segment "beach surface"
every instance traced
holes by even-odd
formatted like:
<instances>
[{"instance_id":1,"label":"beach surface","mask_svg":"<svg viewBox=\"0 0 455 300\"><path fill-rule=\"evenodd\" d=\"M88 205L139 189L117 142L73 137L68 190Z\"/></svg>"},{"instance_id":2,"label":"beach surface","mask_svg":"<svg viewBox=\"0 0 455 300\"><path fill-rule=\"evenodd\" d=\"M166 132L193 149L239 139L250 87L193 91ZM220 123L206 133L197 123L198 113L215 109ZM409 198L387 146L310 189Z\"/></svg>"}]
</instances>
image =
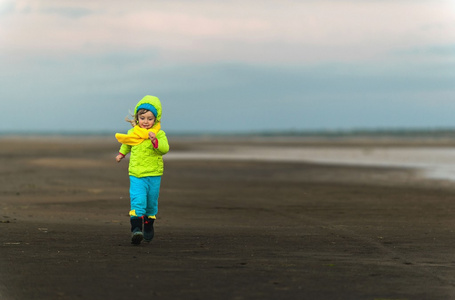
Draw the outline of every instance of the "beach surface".
<instances>
[{"instance_id":1,"label":"beach surface","mask_svg":"<svg viewBox=\"0 0 455 300\"><path fill-rule=\"evenodd\" d=\"M167 299L455 299L455 217L455 183L452 171L454 144L450 141L404 141L249 138L170 138L171 152L165 157L165 173L163 177L155 238L150 244L130 245L128 161L114 162L119 146L112 137L2 137L0 141L0 299L121 299L141 297Z\"/></svg>"}]
</instances>

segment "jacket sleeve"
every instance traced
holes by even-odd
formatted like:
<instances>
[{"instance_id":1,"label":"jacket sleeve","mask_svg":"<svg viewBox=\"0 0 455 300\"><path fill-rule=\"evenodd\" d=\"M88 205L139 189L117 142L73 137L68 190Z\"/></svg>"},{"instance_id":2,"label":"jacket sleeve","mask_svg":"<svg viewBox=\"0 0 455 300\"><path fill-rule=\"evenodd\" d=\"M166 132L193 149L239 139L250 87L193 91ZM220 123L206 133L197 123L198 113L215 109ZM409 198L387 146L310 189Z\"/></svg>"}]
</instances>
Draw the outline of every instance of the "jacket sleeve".
<instances>
[{"instance_id":1,"label":"jacket sleeve","mask_svg":"<svg viewBox=\"0 0 455 300\"><path fill-rule=\"evenodd\" d=\"M125 156L129 153L131 152L131 147L130 145L122 144L119 150L119 153L123 154ZM128 134L134 130L134 128L133 128L129 130L128 129Z\"/></svg>"},{"instance_id":2,"label":"jacket sleeve","mask_svg":"<svg viewBox=\"0 0 455 300\"><path fill-rule=\"evenodd\" d=\"M157 135L158 144L158 148L154 149L155 152L161 155L162 155L166 154L169 150L169 145L168 140L164 131L159 131Z\"/></svg>"},{"instance_id":3,"label":"jacket sleeve","mask_svg":"<svg viewBox=\"0 0 455 300\"><path fill-rule=\"evenodd\" d=\"M129 153L131 152L131 146L124 144L122 144L119 150L119 153L123 154L125 156Z\"/></svg>"}]
</instances>

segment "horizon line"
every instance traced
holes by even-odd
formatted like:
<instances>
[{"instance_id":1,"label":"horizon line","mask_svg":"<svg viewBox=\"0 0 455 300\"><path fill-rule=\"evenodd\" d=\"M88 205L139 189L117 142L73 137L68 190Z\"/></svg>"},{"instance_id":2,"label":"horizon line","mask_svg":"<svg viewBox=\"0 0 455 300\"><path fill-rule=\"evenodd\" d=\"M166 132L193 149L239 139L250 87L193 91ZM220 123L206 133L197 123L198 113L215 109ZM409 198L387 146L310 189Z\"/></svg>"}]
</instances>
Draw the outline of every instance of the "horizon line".
<instances>
[{"instance_id":1,"label":"horizon line","mask_svg":"<svg viewBox=\"0 0 455 300\"><path fill-rule=\"evenodd\" d=\"M412 128L406 127L383 128L379 127L377 128L370 128L338 129L334 128L326 129L304 129L262 130L226 131L221 130L219 131L166 131L167 135L180 136L230 136L234 135L249 136L344 136L377 135L397 135L401 136L406 135L418 136L431 134L440 136L455 135L455 127ZM66 135L75 136L103 136L112 135L119 131L112 130L36 130L32 131L18 130L4 131L0 130L0 136L18 136L16 135L29 136L35 135L44 136L62 136Z\"/></svg>"}]
</instances>

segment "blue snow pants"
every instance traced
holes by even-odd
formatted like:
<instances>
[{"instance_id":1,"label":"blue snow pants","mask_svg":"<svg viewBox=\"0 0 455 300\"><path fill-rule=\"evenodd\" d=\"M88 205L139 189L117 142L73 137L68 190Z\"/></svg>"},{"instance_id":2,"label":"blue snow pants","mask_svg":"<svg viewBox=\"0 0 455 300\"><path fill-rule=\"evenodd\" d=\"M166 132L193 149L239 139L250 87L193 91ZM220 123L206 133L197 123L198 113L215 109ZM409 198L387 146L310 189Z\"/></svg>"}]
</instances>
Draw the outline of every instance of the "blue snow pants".
<instances>
[{"instance_id":1,"label":"blue snow pants","mask_svg":"<svg viewBox=\"0 0 455 300\"><path fill-rule=\"evenodd\" d=\"M161 176L157 176L143 177L139 178L134 176L130 176L130 199L131 209L129 214L131 218L146 216L146 217L151 219L155 219L158 212L158 202L161 180Z\"/></svg>"}]
</instances>

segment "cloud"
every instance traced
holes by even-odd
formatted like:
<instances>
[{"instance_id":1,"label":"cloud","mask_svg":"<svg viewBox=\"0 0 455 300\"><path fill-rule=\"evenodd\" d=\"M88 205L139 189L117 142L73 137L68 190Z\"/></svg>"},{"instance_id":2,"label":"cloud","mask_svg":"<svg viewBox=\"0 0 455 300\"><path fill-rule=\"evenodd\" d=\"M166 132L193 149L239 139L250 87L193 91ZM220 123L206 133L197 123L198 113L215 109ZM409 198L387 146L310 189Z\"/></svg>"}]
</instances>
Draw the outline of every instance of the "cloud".
<instances>
[{"instance_id":1,"label":"cloud","mask_svg":"<svg viewBox=\"0 0 455 300\"><path fill-rule=\"evenodd\" d=\"M241 1L214 2L200 0L196 1L143 1L127 3L112 0L109 5L87 1L61 1L57 2L39 1L24 1L16 6L16 12L1 22L0 34L6 38L5 51L9 53L27 53L25 49L33 47L35 54L71 55L75 53L102 53L111 49L123 50L146 49L159 54L155 63L179 63L238 62L280 64L306 64L324 61L360 61L394 59L389 55L395 51L418 47L424 44L444 44L455 39L453 12L449 10L450 1L420 1L318 1Z\"/></svg>"},{"instance_id":2,"label":"cloud","mask_svg":"<svg viewBox=\"0 0 455 300\"><path fill-rule=\"evenodd\" d=\"M455 12L452 1L419 0L373 1L333 0L311 1L274 0L228 1L119 1L52 1L38 0L32 1L0 2L0 79L4 87L0 91L2 129L27 129L28 124L15 124L17 103L29 108L30 120L37 128L49 130L57 128L69 130L112 130L126 126L122 119L146 93L162 97L164 108L163 122L168 130L258 130L400 125L449 124L453 121L447 112L454 109L453 101L455 76L454 68ZM68 117L67 112L78 117L77 122Z\"/></svg>"},{"instance_id":3,"label":"cloud","mask_svg":"<svg viewBox=\"0 0 455 300\"><path fill-rule=\"evenodd\" d=\"M2 130L14 129L27 130L30 124L14 124L17 117L14 113L19 103L28 108L25 113L34 127L49 130L97 130L117 131L127 129L127 124L122 121L124 117L145 94L152 94L161 98L164 107L163 122L169 132L191 131L222 131L341 128L412 126L423 126L434 124L449 124L454 121L448 112L455 109L453 102L455 75L453 65L428 66L384 66L380 70L374 65L331 64L301 67L229 64L149 68L145 66L120 62L119 69L107 68L109 60L90 68L96 60L87 61L82 56L70 65L51 64L31 66L29 72L18 77L1 78L7 88L0 91L2 107ZM110 55L112 65L123 58L122 53Z\"/></svg>"},{"instance_id":4,"label":"cloud","mask_svg":"<svg viewBox=\"0 0 455 300\"><path fill-rule=\"evenodd\" d=\"M0 17L13 13L15 8L15 4L14 1L10 0L1 0L0 3Z\"/></svg>"},{"instance_id":5,"label":"cloud","mask_svg":"<svg viewBox=\"0 0 455 300\"><path fill-rule=\"evenodd\" d=\"M88 15L92 14L91 10L86 8L76 7L77 8L67 7L49 7L51 8L46 8L41 11L44 14L53 15L57 15L65 17L73 18L77 19L88 16Z\"/></svg>"}]
</instances>

